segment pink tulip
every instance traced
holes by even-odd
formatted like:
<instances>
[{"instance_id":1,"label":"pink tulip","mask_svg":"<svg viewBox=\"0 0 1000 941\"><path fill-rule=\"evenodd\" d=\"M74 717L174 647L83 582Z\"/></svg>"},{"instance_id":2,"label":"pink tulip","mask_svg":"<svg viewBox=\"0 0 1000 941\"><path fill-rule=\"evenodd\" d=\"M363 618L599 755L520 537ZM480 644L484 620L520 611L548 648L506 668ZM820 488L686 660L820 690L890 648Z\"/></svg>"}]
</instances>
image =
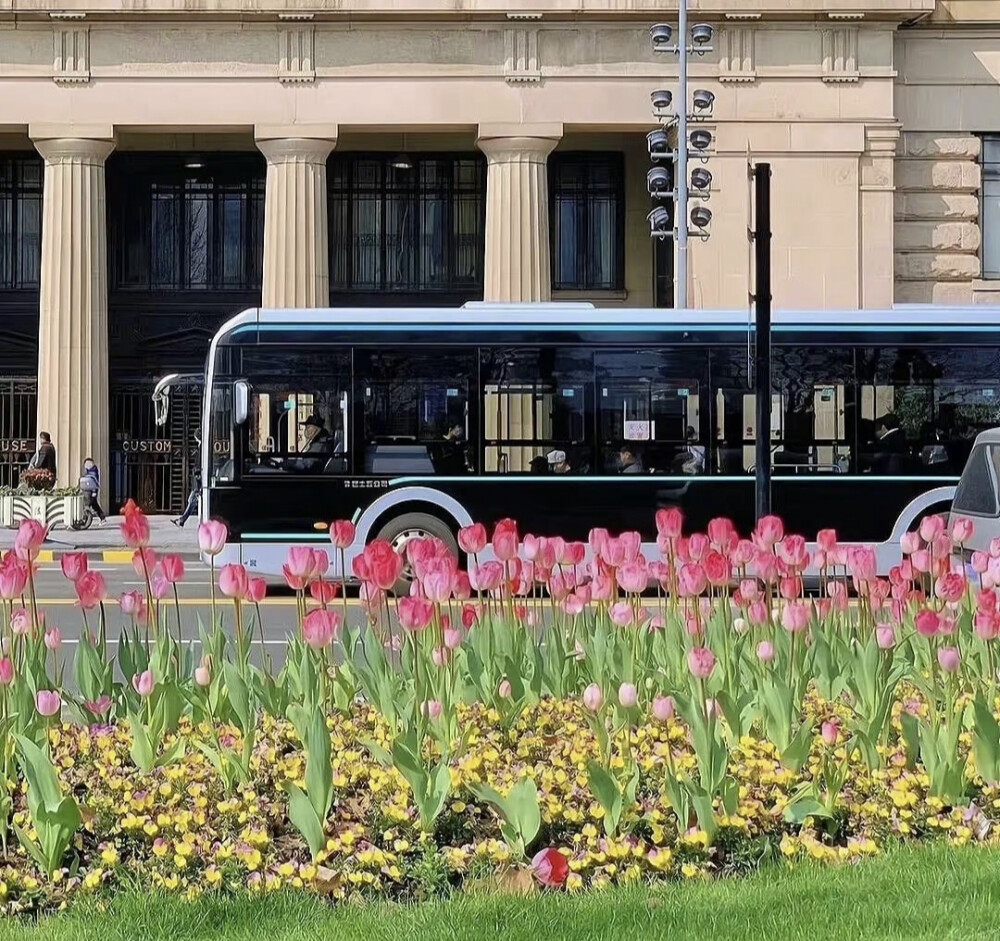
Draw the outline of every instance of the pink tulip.
<instances>
[{"instance_id":1,"label":"pink tulip","mask_svg":"<svg viewBox=\"0 0 1000 941\"><path fill-rule=\"evenodd\" d=\"M403 559L386 540L375 540L364 549L364 556L370 580L382 591L392 590L400 577L403 569Z\"/></svg>"},{"instance_id":2,"label":"pink tulip","mask_svg":"<svg viewBox=\"0 0 1000 941\"><path fill-rule=\"evenodd\" d=\"M754 532L754 542L770 551L784 536L784 527L781 518L774 515L769 515L761 517Z\"/></svg>"},{"instance_id":3,"label":"pink tulip","mask_svg":"<svg viewBox=\"0 0 1000 941\"><path fill-rule=\"evenodd\" d=\"M150 539L150 528L148 519L140 510L126 516L120 527L122 538L127 546L134 549L139 549L148 546Z\"/></svg>"},{"instance_id":4,"label":"pink tulip","mask_svg":"<svg viewBox=\"0 0 1000 941\"><path fill-rule=\"evenodd\" d=\"M937 654L938 662L943 672L948 673L954 673L959 669L961 657L958 648L953 646L943 646L938 649Z\"/></svg>"},{"instance_id":5,"label":"pink tulip","mask_svg":"<svg viewBox=\"0 0 1000 941\"><path fill-rule=\"evenodd\" d=\"M11 629L14 634L19 635L26 635L31 628L31 619L29 614L26 609L21 608L14 611L11 616Z\"/></svg>"},{"instance_id":6,"label":"pink tulip","mask_svg":"<svg viewBox=\"0 0 1000 941\"><path fill-rule=\"evenodd\" d=\"M162 574L158 569L153 575L151 582L151 590L153 598L160 601L169 596L171 592L171 584Z\"/></svg>"},{"instance_id":7,"label":"pink tulip","mask_svg":"<svg viewBox=\"0 0 1000 941\"><path fill-rule=\"evenodd\" d=\"M75 583L75 588L80 606L85 610L91 610L99 605L107 596L107 587L103 575L97 571L90 570L84 573Z\"/></svg>"},{"instance_id":8,"label":"pink tulip","mask_svg":"<svg viewBox=\"0 0 1000 941\"><path fill-rule=\"evenodd\" d=\"M705 679L709 677L713 671L716 664L716 658L712 651L706 647L695 647L690 650L688 654L688 664L691 674L699 679Z\"/></svg>"},{"instance_id":9,"label":"pink tulip","mask_svg":"<svg viewBox=\"0 0 1000 941\"><path fill-rule=\"evenodd\" d=\"M996 639L1000 630L1000 619L995 611L990 610L986 611L976 611L973 621L975 634L982 640L987 641Z\"/></svg>"},{"instance_id":10,"label":"pink tulip","mask_svg":"<svg viewBox=\"0 0 1000 941\"><path fill-rule=\"evenodd\" d=\"M498 696L502 699L510 699L512 696L512 686L509 680L503 678L498 687Z\"/></svg>"},{"instance_id":11,"label":"pink tulip","mask_svg":"<svg viewBox=\"0 0 1000 941\"><path fill-rule=\"evenodd\" d=\"M458 542L461 549L469 555L476 555L485 548L488 539L486 527L481 523L474 523L460 529L458 533Z\"/></svg>"},{"instance_id":12,"label":"pink tulip","mask_svg":"<svg viewBox=\"0 0 1000 941\"><path fill-rule=\"evenodd\" d=\"M600 687L596 684L592 683L586 687L583 693L582 700L585 707L592 712L597 712L601 707L603 703L603 695Z\"/></svg>"},{"instance_id":13,"label":"pink tulip","mask_svg":"<svg viewBox=\"0 0 1000 941\"><path fill-rule=\"evenodd\" d=\"M183 558L177 554L166 554L161 559L160 563L163 576L167 582L174 584L184 579L185 569Z\"/></svg>"},{"instance_id":14,"label":"pink tulip","mask_svg":"<svg viewBox=\"0 0 1000 941\"><path fill-rule=\"evenodd\" d=\"M688 562L681 566L678 575L678 579L680 594L685 597L692 597L700 595L705 589L707 585L707 577L704 569L700 564Z\"/></svg>"},{"instance_id":15,"label":"pink tulip","mask_svg":"<svg viewBox=\"0 0 1000 941\"><path fill-rule=\"evenodd\" d=\"M330 528L330 538L333 545L340 550L344 550L348 548L353 544L356 534L356 529L354 524L348 520L339 520L331 523Z\"/></svg>"},{"instance_id":16,"label":"pink tulip","mask_svg":"<svg viewBox=\"0 0 1000 941\"><path fill-rule=\"evenodd\" d=\"M632 606L626 602L618 602L609 608L609 616L611 620L616 626L623 627L628 627L633 623L634 617Z\"/></svg>"},{"instance_id":17,"label":"pink tulip","mask_svg":"<svg viewBox=\"0 0 1000 941\"><path fill-rule=\"evenodd\" d=\"M822 529L818 531L816 539L817 544L824 553L829 553L836 545L838 539L836 529Z\"/></svg>"},{"instance_id":18,"label":"pink tulip","mask_svg":"<svg viewBox=\"0 0 1000 941\"><path fill-rule=\"evenodd\" d=\"M974 532L974 525L973 521L965 517L959 517L955 519L952 528L952 538L954 542L960 545L969 541Z\"/></svg>"},{"instance_id":19,"label":"pink tulip","mask_svg":"<svg viewBox=\"0 0 1000 941\"><path fill-rule=\"evenodd\" d=\"M532 859L531 864L532 871L539 883L543 886L551 888L560 888L565 884L569 873L569 865L565 856L553 848L546 848L537 853Z\"/></svg>"},{"instance_id":20,"label":"pink tulip","mask_svg":"<svg viewBox=\"0 0 1000 941\"><path fill-rule=\"evenodd\" d=\"M14 542L14 549L16 557L24 561L32 561L36 559L47 534L47 527L34 519L26 519L21 521Z\"/></svg>"},{"instance_id":21,"label":"pink tulip","mask_svg":"<svg viewBox=\"0 0 1000 941\"><path fill-rule=\"evenodd\" d=\"M675 539L681 536L683 525L683 514L676 506L657 510L655 516L655 522L658 534L669 539Z\"/></svg>"},{"instance_id":22,"label":"pink tulip","mask_svg":"<svg viewBox=\"0 0 1000 941\"><path fill-rule=\"evenodd\" d=\"M447 602L451 596L452 575L446 571L436 571L430 573L423 581L423 588L428 600L437 604L442 604Z\"/></svg>"},{"instance_id":23,"label":"pink tulip","mask_svg":"<svg viewBox=\"0 0 1000 941\"><path fill-rule=\"evenodd\" d=\"M715 587L720 587L728 584L731 577L731 570L730 563L721 552L713 549L707 553L702 561L702 566L708 582Z\"/></svg>"},{"instance_id":24,"label":"pink tulip","mask_svg":"<svg viewBox=\"0 0 1000 941\"><path fill-rule=\"evenodd\" d=\"M773 645L770 641L764 640L757 645L756 653L759 660L763 662L768 663L773 660L775 653Z\"/></svg>"},{"instance_id":25,"label":"pink tulip","mask_svg":"<svg viewBox=\"0 0 1000 941\"><path fill-rule=\"evenodd\" d=\"M287 560L285 567L286 572L290 572L294 577L308 583L316 574L316 560L312 548L307 546L293 546L288 549Z\"/></svg>"},{"instance_id":26,"label":"pink tulip","mask_svg":"<svg viewBox=\"0 0 1000 941\"><path fill-rule=\"evenodd\" d=\"M630 709L636 706L637 700L637 690L634 684L630 683L622 683L619 688L618 695L619 704L623 708Z\"/></svg>"},{"instance_id":27,"label":"pink tulip","mask_svg":"<svg viewBox=\"0 0 1000 941\"><path fill-rule=\"evenodd\" d=\"M148 669L140 673L138 673L132 677L132 685L136 692L143 698L148 697L152 692L154 688L154 679L152 670Z\"/></svg>"},{"instance_id":28,"label":"pink tulip","mask_svg":"<svg viewBox=\"0 0 1000 941\"><path fill-rule=\"evenodd\" d=\"M219 574L219 588L224 596L237 600L245 600L247 596L248 584L248 577L246 569L242 564L231 563L223 566Z\"/></svg>"},{"instance_id":29,"label":"pink tulip","mask_svg":"<svg viewBox=\"0 0 1000 941\"><path fill-rule=\"evenodd\" d=\"M672 718L675 712L675 703L673 697L669 696L658 696L654 698L652 705L652 712L655 719L661 722L665 722Z\"/></svg>"},{"instance_id":30,"label":"pink tulip","mask_svg":"<svg viewBox=\"0 0 1000 941\"><path fill-rule=\"evenodd\" d=\"M456 649L462 644L463 638L463 634L461 630L456 628L446 628L443 632L443 641L446 648L450 650Z\"/></svg>"},{"instance_id":31,"label":"pink tulip","mask_svg":"<svg viewBox=\"0 0 1000 941\"><path fill-rule=\"evenodd\" d=\"M950 573L936 579L934 587L936 596L947 602L953 603L961 600L965 595L967 584L964 576L957 573Z\"/></svg>"},{"instance_id":32,"label":"pink tulip","mask_svg":"<svg viewBox=\"0 0 1000 941\"><path fill-rule=\"evenodd\" d=\"M929 638L935 636L938 632L940 628L940 615L935 610L924 608L917 612L915 619L915 629L921 636Z\"/></svg>"},{"instance_id":33,"label":"pink tulip","mask_svg":"<svg viewBox=\"0 0 1000 941\"><path fill-rule=\"evenodd\" d=\"M434 613L434 608L431 602L424 598L410 596L399 599L398 610L399 621L403 628L409 631L414 632L425 629L430 623Z\"/></svg>"},{"instance_id":34,"label":"pink tulip","mask_svg":"<svg viewBox=\"0 0 1000 941\"><path fill-rule=\"evenodd\" d=\"M211 673L209 668L203 664L197 667L194 672L194 679L196 684L201 687L206 687L210 685L211 681Z\"/></svg>"},{"instance_id":35,"label":"pink tulip","mask_svg":"<svg viewBox=\"0 0 1000 941\"><path fill-rule=\"evenodd\" d=\"M469 578L472 589L478 592L492 592L498 588L503 577L503 565L499 562L491 561L469 568Z\"/></svg>"},{"instance_id":36,"label":"pink tulip","mask_svg":"<svg viewBox=\"0 0 1000 941\"><path fill-rule=\"evenodd\" d=\"M9 600L14 600L23 594L27 584L28 572L28 567L26 563L14 555L9 554L0 566L0 597Z\"/></svg>"},{"instance_id":37,"label":"pink tulip","mask_svg":"<svg viewBox=\"0 0 1000 941\"><path fill-rule=\"evenodd\" d=\"M809 559L808 552L804 538L798 535L787 535L776 547L777 556L786 564L795 569L803 569L808 563Z\"/></svg>"},{"instance_id":38,"label":"pink tulip","mask_svg":"<svg viewBox=\"0 0 1000 941\"><path fill-rule=\"evenodd\" d=\"M503 519L496 524L493 536L493 547L496 557L501 561L509 561L517 554L519 542L516 523L510 519Z\"/></svg>"},{"instance_id":39,"label":"pink tulip","mask_svg":"<svg viewBox=\"0 0 1000 941\"><path fill-rule=\"evenodd\" d=\"M707 535L713 547L721 552L728 551L731 542L737 538L735 527L730 519L723 517L718 517L709 521L707 528Z\"/></svg>"},{"instance_id":40,"label":"pink tulip","mask_svg":"<svg viewBox=\"0 0 1000 941\"><path fill-rule=\"evenodd\" d=\"M929 549L920 549L913 552L910 557L911 564L914 570L919 573L927 573L931 571L932 558Z\"/></svg>"},{"instance_id":41,"label":"pink tulip","mask_svg":"<svg viewBox=\"0 0 1000 941\"><path fill-rule=\"evenodd\" d=\"M248 577L247 584L247 599L255 604L259 604L265 599L267 588L267 583L265 579L261 577Z\"/></svg>"},{"instance_id":42,"label":"pink tulip","mask_svg":"<svg viewBox=\"0 0 1000 941\"><path fill-rule=\"evenodd\" d=\"M97 697L97 699L89 699L83 704L86 709L91 715L100 716L106 716L111 710L111 697L105 694Z\"/></svg>"},{"instance_id":43,"label":"pink tulip","mask_svg":"<svg viewBox=\"0 0 1000 941\"><path fill-rule=\"evenodd\" d=\"M572 567L579 566L583 562L586 555L587 546L582 542L577 541L575 542L564 542L561 550L558 555L558 561L560 565Z\"/></svg>"},{"instance_id":44,"label":"pink tulip","mask_svg":"<svg viewBox=\"0 0 1000 941\"><path fill-rule=\"evenodd\" d=\"M313 549L314 569L316 577L321 578L327 574L330 566L330 560L328 552L324 549Z\"/></svg>"},{"instance_id":45,"label":"pink tulip","mask_svg":"<svg viewBox=\"0 0 1000 941\"><path fill-rule=\"evenodd\" d=\"M62 644L61 633L58 627L54 627L45 632L44 637L44 644L47 649L52 650L58 649Z\"/></svg>"},{"instance_id":46,"label":"pink tulip","mask_svg":"<svg viewBox=\"0 0 1000 941\"><path fill-rule=\"evenodd\" d=\"M61 699L58 693L54 691L44 690L39 690L36 694L35 699L35 703L38 713L44 717L51 717L55 715L59 712L61 705Z\"/></svg>"},{"instance_id":47,"label":"pink tulip","mask_svg":"<svg viewBox=\"0 0 1000 941\"><path fill-rule=\"evenodd\" d=\"M61 570L64 576L74 583L88 570L88 559L86 553L82 552L69 552L63 554L60 559Z\"/></svg>"},{"instance_id":48,"label":"pink tulip","mask_svg":"<svg viewBox=\"0 0 1000 941\"><path fill-rule=\"evenodd\" d=\"M156 554L154 549L147 547L135 549L132 558L132 566L137 576L142 580L152 573L156 565Z\"/></svg>"},{"instance_id":49,"label":"pink tulip","mask_svg":"<svg viewBox=\"0 0 1000 941\"><path fill-rule=\"evenodd\" d=\"M839 723L835 720L827 720L822 723L821 730L821 736L825 745L832 747L837 743L839 732Z\"/></svg>"},{"instance_id":50,"label":"pink tulip","mask_svg":"<svg viewBox=\"0 0 1000 941\"><path fill-rule=\"evenodd\" d=\"M13 681L14 675L14 668L12 660L6 656L0 659L0 685L7 686Z\"/></svg>"},{"instance_id":51,"label":"pink tulip","mask_svg":"<svg viewBox=\"0 0 1000 941\"><path fill-rule=\"evenodd\" d=\"M646 589L649 579L648 569L645 562L633 561L622 564L615 573L618 584L626 593L639 594Z\"/></svg>"},{"instance_id":52,"label":"pink tulip","mask_svg":"<svg viewBox=\"0 0 1000 941\"><path fill-rule=\"evenodd\" d=\"M990 541L989 548L989 554L991 558L1000 558L1000 537L995 537Z\"/></svg>"},{"instance_id":53,"label":"pink tulip","mask_svg":"<svg viewBox=\"0 0 1000 941\"><path fill-rule=\"evenodd\" d=\"M339 587L338 583L319 580L309 583L309 592L312 598L320 604L324 606L335 600L339 592ZM248 600L254 600L251 596L249 580L248 581Z\"/></svg>"},{"instance_id":54,"label":"pink tulip","mask_svg":"<svg viewBox=\"0 0 1000 941\"><path fill-rule=\"evenodd\" d=\"M800 603L790 603L786 605L782 614L781 619L783 627L788 631L792 633L796 633L805 629L808 625L810 617L810 610L807 604L799 602Z\"/></svg>"},{"instance_id":55,"label":"pink tulip","mask_svg":"<svg viewBox=\"0 0 1000 941\"><path fill-rule=\"evenodd\" d=\"M143 593L137 590L133 590L122 593L120 600L120 606L123 613L129 616L136 617L140 615L144 609L146 605L145 599Z\"/></svg>"},{"instance_id":56,"label":"pink tulip","mask_svg":"<svg viewBox=\"0 0 1000 941\"><path fill-rule=\"evenodd\" d=\"M432 649L432 663L437 667L442 667L450 661L450 651L440 646L437 646Z\"/></svg>"},{"instance_id":57,"label":"pink tulip","mask_svg":"<svg viewBox=\"0 0 1000 941\"><path fill-rule=\"evenodd\" d=\"M217 520L209 520L200 524L198 528L198 542L200 552L205 555L214 556L222 552L228 538L228 530L225 524Z\"/></svg>"},{"instance_id":58,"label":"pink tulip","mask_svg":"<svg viewBox=\"0 0 1000 941\"><path fill-rule=\"evenodd\" d=\"M687 539L687 554L690 561L701 562L710 548L710 544L707 536L701 533L694 533Z\"/></svg>"},{"instance_id":59,"label":"pink tulip","mask_svg":"<svg viewBox=\"0 0 1000 941\"><path fill-rule=\"evenodd\" d=\"M320 649L329 645L339 632L342 619L340 615L328 609L315 609L307 614L303 621L303 636L306 643L315 649Z\"/></svg>"},{"instance_id":60,"label":"pink tulip","mask_svg":"<svg viewBox=\"0 0 1000 941\"><path fill-rule=\"evenodd\" d=\"M430 700L422 703L421 708L423 715L433 720L438 719L442 713L442 703L438 700Z\"/></svg>"},{"instance_id":61,"label":"pink tulip","mask_svg":"<svg viewBox=\"0 0 1000 941\"><path fill-rule=\"evenodd\" d=\"M919 533L924 542L929 543L933 542L936 536L945 531L945 522L942 516L938 515L935 515L924 518L920 523L919 528Z\"/></svg>"},{"instance_id":62,"label":"pink tulip","mask_svg":"<svg viewBox=\"0 0 1000 941\"><path fill-rule=\"evenodd\" d=\"M900 546L902 554L907 555L911 555L922 547L922 541L918 532L912 531L903 534L900 538Z\"/></svg>"},{"instance_id":63,"label":"pink tulip","mask_svg":"<svg viewBox=\"0 0 1000 941\"><path fill-rule=\"evenodd\" d=\"M890 649L895 645L895 634L893 626L888 624L883 624L876 627L875 633L878 647L883 650Z\"/></svg>"},{"instance_id":64,"label":"pink tulip","mask_svg":"<svg viewBox=\"0 0 1000 941\"><path fill-rule=\"evenodd\" d=\"M988 570L989 558L988 554L981 551L974 551L971 556L971 566L976 573L981 575Z\"/></svg>"}]
</instances>

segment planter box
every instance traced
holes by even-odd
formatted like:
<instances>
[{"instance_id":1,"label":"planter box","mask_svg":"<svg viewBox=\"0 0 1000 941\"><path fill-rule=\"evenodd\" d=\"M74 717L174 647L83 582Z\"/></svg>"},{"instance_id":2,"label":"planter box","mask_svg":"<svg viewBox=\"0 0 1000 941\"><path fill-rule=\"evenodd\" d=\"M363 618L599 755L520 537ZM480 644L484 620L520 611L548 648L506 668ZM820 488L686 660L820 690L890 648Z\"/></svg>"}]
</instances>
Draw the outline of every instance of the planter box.
<instances>
[{"instance_id":1,"label":"planter box","mask_svg":"<svg viewBox=\"0 0 1000 941\"><path fill-rule=\"evenodd\" d=\"M14 494L0 495L0 525L9 528L16 528L23 519L33 519L51 528L61 527L70 528L72 524L82 518L84 509L84 494L57 496L42 494Z\"/></svg>"}]
</instances>

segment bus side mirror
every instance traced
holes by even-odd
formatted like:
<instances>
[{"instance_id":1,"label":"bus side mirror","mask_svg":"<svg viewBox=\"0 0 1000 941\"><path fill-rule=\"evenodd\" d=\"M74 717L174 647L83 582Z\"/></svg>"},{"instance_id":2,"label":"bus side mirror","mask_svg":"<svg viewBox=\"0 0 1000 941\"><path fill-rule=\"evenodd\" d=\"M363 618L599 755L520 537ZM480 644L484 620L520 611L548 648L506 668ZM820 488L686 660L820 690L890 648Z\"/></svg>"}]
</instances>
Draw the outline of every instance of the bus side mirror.
<instances>
[{"instance_id":1,"label":"bus side mirror","mask_svg":"<svg viewBox=\"0 0 1000 941\"><path fill-rule=\"evenodd\" d=\"M243 425L247 420L249 416L250 394L250 388L249 383L244 380L239 380L234 383L233 391L234 397L234 421L236 425Z\"/></svg>"}]
</instances>

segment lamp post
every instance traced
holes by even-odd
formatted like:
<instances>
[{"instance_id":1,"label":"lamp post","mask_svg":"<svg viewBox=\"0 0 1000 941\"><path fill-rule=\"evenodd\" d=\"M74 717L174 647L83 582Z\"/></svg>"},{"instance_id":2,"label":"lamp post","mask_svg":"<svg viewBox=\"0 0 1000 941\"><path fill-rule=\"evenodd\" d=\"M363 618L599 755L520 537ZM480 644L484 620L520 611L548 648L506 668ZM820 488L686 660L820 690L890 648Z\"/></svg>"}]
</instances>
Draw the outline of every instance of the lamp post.
<instances>
[{"instance_id":1,"label":"lamp post","mask_svg":"<svg viewBox=\"0 0 1000 941\"><path fill-rule=\"evenodd\" d=\"M708 238L706 228L712 213L705 207L697 207L697 223L689 210L688 147L692 144L703 153L711 142L711 133L704 129L697 132L700 136L697 143L689 139L688 123L690 119L710 116L715 95L700 88L695 91L694 112L689 115L688 84L688 54L703 55L711 51L712 27L704 23L696 24L689 32L687 0L679 0L678 17L678 42L671 44L672 28L666 24L655 24L650 30L653 52L677 54L679 67L676 117L667 114L672 97L669 92L662 90L653 93L652 98L655 116L663 123L677 123L677 143L675 151L669 152L652 133L648 136L650 157L654 160L674 158L676 168L673 195L675 203L674 230L677 241L677 267L675 307L681 309L688 307L688 262L689 222L694 222L697 237ZM648 216L652 237L664 239L668 233L662 207L656 207ZM706 183L702 194L707 200L711 174L704 171ZM651 185L650 196L663 196L661 188L655 191Z\"/></svg>"}]
</instances>

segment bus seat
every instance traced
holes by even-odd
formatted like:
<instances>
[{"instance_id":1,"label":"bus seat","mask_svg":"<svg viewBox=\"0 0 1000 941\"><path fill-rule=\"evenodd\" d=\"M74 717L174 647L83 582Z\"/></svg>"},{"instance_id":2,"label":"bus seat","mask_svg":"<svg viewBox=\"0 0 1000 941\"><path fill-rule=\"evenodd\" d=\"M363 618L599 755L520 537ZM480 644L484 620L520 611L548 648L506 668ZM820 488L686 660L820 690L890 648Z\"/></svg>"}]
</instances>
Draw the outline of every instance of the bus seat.
<instances>
[{"instance_id":1,"label":"bus seat","mask_svg":"<svg viewBox=\"0 0 1000 941\"><path fill-rule=\"evenodd\" d=\"M422 445L388 445L378 444L369 446L366 453L365 472L370 474L392 476L407 474L434 474L434 467L426 447Z\"/></svg>"}]
</instances>

